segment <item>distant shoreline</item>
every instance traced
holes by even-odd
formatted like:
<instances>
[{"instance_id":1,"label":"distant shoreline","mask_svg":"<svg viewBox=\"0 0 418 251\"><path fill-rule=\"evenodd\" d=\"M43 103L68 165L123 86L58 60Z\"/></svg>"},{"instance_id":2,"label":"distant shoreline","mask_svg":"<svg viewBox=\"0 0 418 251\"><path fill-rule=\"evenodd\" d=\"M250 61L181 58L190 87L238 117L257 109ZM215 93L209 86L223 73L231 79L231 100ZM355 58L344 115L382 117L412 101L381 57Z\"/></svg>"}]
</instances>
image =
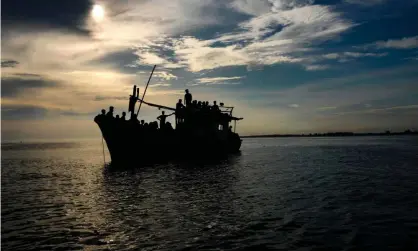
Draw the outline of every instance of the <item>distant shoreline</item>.
<instances>
[{"instance_id":1,"label":"distant shoreline","mask_svg":"<svg viewBox=\"0 0 418 251\"><path fill-rule=\"evenodd\" d=\"M414 131L406 130L408 131L400 132L393 132L371 133L360 133L346 132L320 133L298 134L279 134L257 135L253 135L241 136L241 138L276 138L281 137L279 138L294 137L341 137L362 136L390 136L411 135L418 135L418 131Z\"/></svg>"}]
</instances>

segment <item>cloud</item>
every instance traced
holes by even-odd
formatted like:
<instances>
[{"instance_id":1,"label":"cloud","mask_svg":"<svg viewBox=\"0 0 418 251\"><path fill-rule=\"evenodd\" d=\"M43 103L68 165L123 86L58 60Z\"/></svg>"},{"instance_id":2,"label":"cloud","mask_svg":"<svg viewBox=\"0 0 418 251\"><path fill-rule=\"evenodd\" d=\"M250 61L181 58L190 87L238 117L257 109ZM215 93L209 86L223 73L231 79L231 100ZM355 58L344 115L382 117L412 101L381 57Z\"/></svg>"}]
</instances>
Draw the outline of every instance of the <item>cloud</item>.
<instances>
[{"instance_id":1,"label":"cloud","mask_svg":"<svg viewBox=\"0 0 418 251\"><path fill-rule=\"evenodd\" d=\"M77 119L73 116L63 116L61 117L56 117L52 120L48 119L40 119L36 120L29 118L21 118L2 121L2 140L21 140L25 141L32 140L49 140L49 141L57 139L70 140L74 140L82 138L92 138L96 139L101 137L100 130L96 127L92 126L92 121L84 119Z\"/></svg>"},{"instance_id":2,"label":"cloud","mask_svg":"<svg viewBox=\"0 0 418 251\"><path fill-rule=\"evenodd\" d=\"M179 78L175 75L169 72L165 71L155 71L153 74L153 78L157 78L161 80L167 80L165 81L175 80ZM143 74L149 76L150 74L150 72L143 71L139 71L138 74Z\"/></svg>"},{"instance_id":3,"label":"cloud","mask_svg":"<svg viewBox=\"0 0 418 251\"><path fill-rule=\"evenodd\" d=\"M155 84L150 84L149 87L167 87L172 85L168 83L157 83Z\"/></svg>"},{"instance_id":4,"label":"cloud","mask_svg":"<svg viewBox=\"0 0 418 251\"><path fill-rule=\"evenodd\" d=\"M10 67L12 68L16 67L19 63L18 61L12 60L1 60L1 68L6 68Z\"/></svg>"},{"instance_id":5,"label":"cloud","mask_svg":"<svg viewBox=\"0 0 418 251\"><path fill-rule=\"evenodd\" d=\"M236 76L232 77L221 77L205 78L201 78L196 80L197 82L202 83L207 83L222 82L232 80L236 80L241 79L244 77L242 76Z\"/></svg>"},{"instance_id":6,"label":"cloud","mask_svg":"<svg viewBox=\"0 0 418 251\"><path fill-rule=\"evenodd\" d=\"M385 3L388 0L344 0L346 3L359 5L366 6L371 6Z\"/></svg>"},{"instance_id":7,"label":"cloud","mask_svg":"<svg viewBox=\"0 0 418 251\"><path fill-rule=\"evenodd\" d=\"M94 101L112 100L125 100L125 101L129 99L125 96L103 96L97 95L94 99Z\"/></svg>"},{"instance_id":8,"label":"cloud","mask_svg":"<svg viewBox=\"0 0 418 251\"><path fill-rule=\"evenodd\" d=\"M351 22L345 19L331 7L322 5L314 5L312 0L273 0L254 3L249 1L233 1L230 6L232 10L247 14L252 13L250 19L237 23L235 31L220 33L215 37L206 40L191 36L180 35L199 28L220 25L222 20L217 14L224 5L215 0L204 1L182 0L172 0L169 4L161 0L152 3L141 1L105 1L101 3L107 14L102 22L96 22L89 17L85 21L83 26L90 31L89 36L71 33L66 33L61 30L35 31L21 27L7 34L5 40L7 55L19 55L18 61L24 61L23 68L30 68L35 71L46 70L50 71L75 70L81 66L90 67L114 67L106 57L132 49L137 59L128 66L135 67L158 64L159 68L172 69L182 68L194 72L232 66L244 66L271 65L283 63L300 63L307 59L296 54L309 51L312 46L336 37L353 26Z\"/></svg>"},{"instance_id":9,"label":"cloud","mask_svg":"<svg viewBox=\"0 0 418 251\"><path fill-rule=\"evenodd\" d=\"M283 10L279 9L260 18L251 20L247 24L248 27L252 29L266 29L272 24L280 25L284 26L282 30L276 33L267 40L288 39L292 39L293 42L302 43L318 41L324 41L334 37L348 29L353 25L350 22L343 19L340 13L336 12L329 6L315 5L307 5L305 6L292 8L287 10Z\"/></svg>"},{"instance_id":10,"label":"cloud","mask_svg":"<svg viewBox=\"0 0 418 251\"><path fill-rule=\"evenodd\" d=\"M6 30L7 26L18 23L22 24L26 23L31 25L33 27L47 27L51 29L63 29L78 33L83 35L88 34L88 31L81 25L88 14L91 5L91 1L81 0L75 0L68 2L58 2L54 0L44 0L42 4L23 0L15 0L11 1L2 1L2 32ZM64 15L61 13L67 13Z\"/></svg>"},{"instance_id":11,"label":"cloud","mask_svg":"<svg viewBox=\"0 0 418 251\"><path fill-rule=\"evenodd\" d=\"M239 82L237 82L233 80L238 80L244 78L243 76L235 76L233 77L217 77L203 78L199 78L195 80L188 83L187 86L191 86L210 85L233 85L242 84Z\"/></svg>"},{"instance_id":12,"label":"cloud","mask_svg":"<svg viewBox=\"0 0 418 251\"><path fill-rule=\"evenodd\" d=\"M305 82L306 76L296 76L289 81L289 85L274 85L274 77L265 77L265 89L260 89L250 81L269 74L281 74L283 69L291 77L299 73L301 67L311 71L328 69L332 64L328 60L349 60L384 57L385 53L345 51L329 53L334 44L328 47L328 42L339 41L342 35L356 25L349 14L340 9L340 5L322 5L310 0L234 0L226 2L219 0L197 1L193 0L119 1L103 1L100 2L107 13L102 22L95 22L88 14L89 9L77 10L74 20L64 20L62 25L44 26L52 16L46 17L33 26L31 21L21 24L9 24L2 35L2 57L16 62L2 69L3 78L23 79L18 88L6 81L2 85L4 94L1 104L17 113L27 114L32 113L59 117L64 129L55 124L56 120L37 122L25 121L23 126L10 121L4 126L12 130L18 128L29 131L36 136L39 130L49 137L48 130L63 130L74 131L73 126L83 119L83 127L97 131L86 117L112 105L120 112L126 109L132 85L136 84L143 91L150 72L150 65L159 64L145 98L150 102L171 106L184 94L184 85L205 85L195 94L201 100L221 100L237 107L238 114L247 114L246 120L239 123L243 132L263 132L292 131L324 128L337 125L346 126L346 122L319 119L339 109L315 109L323 107L341 107L355 103L390 97L414 92L413 80L404 79L404 74L398 74L398 79L368 72L361 77L344 76L339 79L322 78L319 83ZM244 88L222 88L222 92L216 92L208 85L236 85L242 82L245 66L248 70L264 68L264 72L250 72ZM141 116L155 120L155 111L145 106L141 110ZM300 67L269 67L278 64L294 64ZM355 123L364 121L353 119L350 125L355 128ZM293 84L302 85L294 88L286 87ZM382 85L369 84L380 80ZM388 82L392 81L393 87L388 87ZM18 106L35 108L18 108Z\"/></svg>"},{"instance_id":13,"label":"cloud","mask_svg":"<svg viewBox=\"0 0 418 251\"><path fill-rule=\"evenodd\" d=\"M139 49L134 53L140 58L136 61L136 65L159 65L169 69L181 68L184 66L176 63L166 59L154 53L150 52L146 52L145 53L143 49Z\"/></svg>"},{"instance_id":14,"label":"cloud","mask_svg":"<svg viewBox=\"0 0 418 251\"><path fill-rule=\"evenodd\" d=\"M418 48L418 36L414 36L416 37L411 37L399 39L392 39L385 41L379 41L374 43L376 47L380 49L384 48L401 49L409 49Z\"/></svg>"},{"instance_id":15,"label":"cloud","mask_svg":"<svg viewBox=\"0 0 418 251\"><path fill-rule=\"evenodd\" d=\"M247 0L235 0L230 4L231 8L232 8L239 12L245 13L250 15L257 16L265 13L270 11L271 8L271 4L266 0L257 1Z\"/></svg>"},{"instance_id":16,"label":"cloud","mask_svg":"<svg viewBox=\"0 0 418 251\"><path fill-rule=\"evenodd\" d=\"M41 27L33 27L29 21L27 25L10 25L2 38L3 58L9 55L17 55L16 60L23 63L22 68L30 67L34 71L49 69L49 71L75 69L81 66L91 66L93 61L96 65L104 66L100 59L124 50L140 47L151 49L157 45L158 50L164 49L163 40L198 28L218 24L222 19L215 14L219 6L215 0L204 1L182 0L174 0L169 2L158 0L151 3L147 1L101 1L100 4L105 8L106 16L102 22L95 22L88 14L84 20L79 22L79 26L89 31L87 35L73 32L63 29ZM160 56L155 51L149 50L137 55L140 64L163 64L168 68L178 68L179 66ZM90 11L86 7L85 12ZM56 9L56 5L51 5Z\"/></svg>"},{"instance_id":17,"label":"cloud","mask_svg":"<svg viewBox=\"0 0 418 251\"><path fill-rule=\"evenodd\" d=\"M138 65L158 63L167 68L174 67L182 67L192 72L196 72L231 66L242 66L271 65L283 63L302 63L307 58L295 56L299 52L305 52L312 50L311 46L334 38L354 25L349 21L345 20L340 13L335 12L331 7L320 5L311 5L313 1L285 1L263 1L255 3L247 1L233 1L230 8L253 16L249 19L239 23L234 31L220 34L215 38L204 40L189 36L184 36L177 39L165 40L163 49L166 53L159 53L157 49L161 44L155 43L151 46L141 46L136 52L139 58ZM168 57L163 54L175 55Z\"/></svg>"},{"instance_id":18,"label":"cloud","mask_svg":"<svg viewBox=\"0 0 418 251\"><path fill-rule=\"evenodd\" d=\"M214 82L202 84L203 83L190 82L185 85L190 86L196 86L207 85L205 86L212 85L238 85L242 83L238 82L231 82L227 81L223 82L219 81L220 82Z\"/></svg>"},{"instance_id":19,"label":"cloud","mask_svg":"<svg viewBox=\"0 0 418 251\"><path fill-rule=\"evenodd\" d=\"M334 110L338 108L339 107L333 106L324 106L326 107L321 107L317 108L317 110L322 111Z\"/></svg>"},{"instance_id":20,"label":"cloud","mask_svg":"<svg viewBox=\"0 0 418 251\"><path fill-rule=\"evenodd\" d=\"M82 113L100 110L102 106L107 106L106 101L98 102L99 98L95 99L96 96L107 96L111 93L112 96L121 96L126 95L126 100L128 99L128 95L131 91L133 80L139 76L124 74L108 71L97 71L87 70L81 71L55 72L53 71L47 74L24 73L9 70L3 74L2 83L2 105L19 105L32 106L50 110L71 110L75 112ZM125 106L126 101L118 100L115 104L120 104Z\"/></svg>"},{"instance_id":21,"label":"cloud","mask_svg":"<svg viewBox=\"0 0 418 251\"><path fill-rule=\"evenodd\" d=\"M37 120L41 120L51 118L55 118L61 116L73 116L78 117L82 116L86 117L91 117L95 116L96 112L91 112L75 111L71 109L51 108L46 108L46 107L29 104L6 104L2 106L2 120L31 119Z\"/></svg>"},{"instance_id":22,"label":"cloud","mask_svg":"<svg viewBox=\"0 0 418 251\"><path fill-rule=\"evenodd\" d=\"M309 65L305 66L305 69L308 71L316 71L329 69L331 67L328 65Z\"/></svg>"},{"instance_id":23,"label":"cloud","mask_svg":"<svg viewBox=\"0 0 418 251\"><path fill-rule=\"evenodd\" d=\"M220 6L217 1L213 0L204 1L184 0L173 0L168 2L164 0L157 0L152 2L146 1L107 1L102 3L105 9L111 12L103 22L97 23L90 19L86 27L93 31L94 35L102 40L134 45L143 44L147 46L153 45L155 40L163 36L168 35L172 36L182 34L192 29L206 26L215 25L223 20L215 14ZM152 61L159 60L148 55L148 59Z\"/></svg>"},{"instance_id":24,"label":"cloud","mask_svg":"<svg viewBox=\"0 0 418 251\"><path fill-rule=\"evenodd\" d=\"M414 104L414 105L397 106L386 107L384 108L376 109L372 110L373 112L385 110L385 111L390 110L396 110L413 109L417 109L418 111L418 104Z\"/></svg>"},{"instance_id":25,"label":"cloud","mask_svg":"<svg viewBox=\"0 0 418 251\"><path fill-rule=\"evenodd\" d=\"M418 61L418 57L408 57L404 59L408 60L413 60Z\"/></svg>"},{"instance_id":26,"label":"cloud","mask_svg":"<svg viewBox=\"0 0 418 251\"><path fill-rule=\"evenodd\" d=\"M380 108L372 109L361 109L349 111L341 112L337 112L336 114L342 116L340 115L355 114L361 114L380 113L384 113L401 110L414 110L418 111L418 104L413 104L413 105L393 106L389 106Z\"/></svg>"},{"instance_id":27,"label":"cloud","mask_svg":"<svg viewBox=\"0 0 418 251\"><path fill-rule=\"evenodd\" d=\"M337 53L331 53L323 55L324 58L329 59L337 59L341 57L341 55Z\"/></svg>"},{"instance_id":28,"label":"cloud","mask_svg":"<svg viewBox=\"0 0 418 251\"><path fill-rule=\"evenodd\" d=\"M290 104L289 107L294 108L299 108L299 104Z\"/></svg>"},{"instance_id":29,"label":"cloud","mask_svg":"<svg viewBox=\"0 0 418 251\"><path fill-rule=\"evenodd\" d=\"M175 53L178 59L180 64L187 66L188 70L195 72L229 66L233 66L246 65L251 60L249 56L241 51L237 46L217 47L213 47L209 46L208 42L199 40L195 38L186 37L178 40L174 48Z\"/></svg>"},{"instance_id":30,"label":"cloud","mask_svg":"<svg viewBox=\"0 0 418 251\"><path fill-rule=\"evenodd\" d=\"M23 73L17 72L19 73L14 73L11 75L17 77L30 78L42 78L42 76L38 74L28 73Z\"/></svg>"},{"instance_id":31,"label":"cloud","mask_svg":"<svg viewBox=\"0 0 418 251\"><path fill-rule=\"evenodd\" d=\"M369 53L351 52L344 52L343 55L340 55L340 57L344 57L342 56L348 57L358 58L363 57L383 57L388 55L388 53Z\"/></svg>"},{"instance_id":32,"label":"cloud","mask_svg":"<svg viewBox=\"0 0 418 251\"><path fill-rule=\"evenodd\" d=\"M410 76L417 71L417 67L403 67L400 68L370 71L365 71L364 73L334 78L327 78L312 82L308 82L296 87L291 87L277 91L260 92L259 90L249 90L254 97L260 97L260 102L263 103L274 98L274 105L298 104L302 107L310 111L319 107L341 107L353 104L371 104L373 100L384 100L392 97L396 97L400 99L407 93L411 95L418 93L418 88L415 84L418 78L417 74Z\"/></svg>"},{"instance_id":33,"label":"cloud","mask_svg":"<svg viewBox=\"0 0 418 251\"><path fill-rule=\"evenodd\" d=\"M364 45L360 46L354 46L357 48L368 49L366 48L386 49L411 49L418 48L418 36L413 36L415 37L406 37L399 39L391 39L383 41L379 41Z\"/></svg>"},{"instance_id":34,"label":"cloud","mask_svg":"<svg viewBox=\"0 0 418 251\"><path fill-rule=\"evenodd\" d=\"M371 113L349 113L347 112L370 110L365 104L372 104L374 109L380 109L390 107L416 105L416 96L418 92L418 88L415 84L418 78L416 67L404 67L370 71L366 70L360 74L352 74L335 78L326 78L310 82L306 82L296 87L289 87L274 91L270 90L264 91L257 89L247 90L252 94L241 98L251 106L265 113L267 108L275 109L284 119L280 124L280 131L298 131L302 132L336 130L363 131L388 129L393 130L404 129L410 125L418 124L418 119L409 120L418 114L416 109L404 109L392 110L391 117L387 114L389 110ZM292 110L283 108L290 106L287 104L298 104L300 108ZM269 120L279 120L269 113ZM337 114L346 112L348 113L339 115ZM402 115L399 111L405 111Z\"/></svg>"},{"instance_id":35,"label":"cloud","mask_svg":"<svg viewBox=\"0 0 418 251\"><path fill-rule=\"evenodd\" d=\"M48 111L47 109L40 107L32 106L28 106L22 105L24 106L14 105L2 105L1 112L2 110L2 121L5 120L24 118L27 119L44 119Z\"/></svg>"},{"instance_id":36,"label":"cloud","mask_svg":"<svg viewBox=\"0 0 418 251\"><path fill-rule=\"evenodd\" d=\"M370 53L352 52L343 52L339 53L330 53L322 55L322 59L320 58L314 59L320 61L323 59L330 60L337 60L342 63L350 61L354 59L357 59L366 57L373 58L377 58L384 57L388 55L388 53Z\"/></svg>"},{"instance_id":37,"label":"cloud","mask_svg":"<svg viewBox=\"0 0 418 251\"><path fill-rule=\"evenodd\" d=\"M62 31L52 30L35 29L31 30L29 26L27 27L18 27L6 33L2 39L2 56L12 58L19 62L19 68L24 71L30 71L38 73L50 73L75 70L82 68L89 68L93 67L93 60L98 60L108 53L112 53L120 50L121 46L116 46L106 42L102 43L88 37L71 33L66 33Z\"/></svg>"},{"instance_id":38,"label":"cloud","mask_svg":"<svg viewBox=\"0 0 418 251\"><path fill-rule=\"evenodd\" d=\"M25 92L31 95L36 95L37 91L44 88L53 87L57 87L61 85L59 81L47 79L39 75L31 74L18 74L6 76L1 79L2 88L1 97L13 97Z\"/></svg>"}]
</instances>

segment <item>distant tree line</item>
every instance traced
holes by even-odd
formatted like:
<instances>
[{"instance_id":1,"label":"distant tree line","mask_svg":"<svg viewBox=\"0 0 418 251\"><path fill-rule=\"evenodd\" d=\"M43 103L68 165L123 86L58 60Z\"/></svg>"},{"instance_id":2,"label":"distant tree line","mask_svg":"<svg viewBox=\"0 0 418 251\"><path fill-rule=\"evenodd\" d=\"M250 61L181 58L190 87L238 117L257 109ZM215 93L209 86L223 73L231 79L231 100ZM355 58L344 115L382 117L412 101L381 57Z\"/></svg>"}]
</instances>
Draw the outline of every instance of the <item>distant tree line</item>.
<instances>
[{"instance_id":1,"label":"distant tree line","mask_svg":"<svg viewBox=\"0 0 418 251\"><path fill-rule=\"evenodd\" d=\"M418 135L418 131L416 130L412 130L408 129L402 132L395 132L387 131L383 132L365 133L343 132L334 132L320 133L298 134L278 134L260 135L256 135L242 136L242 138L251 138L272 137L334 137L355 136L380 136L411 135Z\"/></svg>"}]
</instances>

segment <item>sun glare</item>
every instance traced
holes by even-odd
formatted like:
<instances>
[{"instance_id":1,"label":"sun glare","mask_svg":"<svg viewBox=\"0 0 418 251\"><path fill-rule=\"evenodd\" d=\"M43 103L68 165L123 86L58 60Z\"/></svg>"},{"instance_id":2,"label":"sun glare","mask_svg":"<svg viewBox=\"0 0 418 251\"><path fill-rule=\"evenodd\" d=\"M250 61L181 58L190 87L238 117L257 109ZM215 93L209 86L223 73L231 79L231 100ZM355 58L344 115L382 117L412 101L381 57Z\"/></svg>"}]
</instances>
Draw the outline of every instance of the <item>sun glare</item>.
<instances>
[{"instance_id":1,"label":"sun glare","mask_svg":"<svg viewBox=\"0 0 418 251\"><path fill-rule=\"evenodd\" d=\"M104 16L104 10L102 6L100 5L94 5L91 13L93 18L94 18L95 21L99 21L103 20Z\"/></svg>"}]
</instances>

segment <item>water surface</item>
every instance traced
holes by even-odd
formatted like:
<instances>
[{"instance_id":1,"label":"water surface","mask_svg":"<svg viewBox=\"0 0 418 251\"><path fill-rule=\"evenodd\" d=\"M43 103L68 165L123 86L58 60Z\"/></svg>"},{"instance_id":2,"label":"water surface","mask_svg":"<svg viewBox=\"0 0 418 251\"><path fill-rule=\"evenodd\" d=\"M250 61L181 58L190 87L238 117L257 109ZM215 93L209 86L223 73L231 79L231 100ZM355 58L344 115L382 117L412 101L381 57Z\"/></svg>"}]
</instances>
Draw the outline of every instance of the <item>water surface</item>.
<instances>
[{"instance_id":1,"label":"water surface","mask_svg":"<svg viewBox=\"0 0 418 251\"><path fill-rule=\"evenodd\" d=\"M268 250L418 250L418 137L388 137L308 138L284 138L244 139L241 154L216 163L194 165L169 164L130 170L116 170L103 166L101 141L73 143L2 144L2 249L7 250L173 250Z\"/></svg>"}]
</instances>

